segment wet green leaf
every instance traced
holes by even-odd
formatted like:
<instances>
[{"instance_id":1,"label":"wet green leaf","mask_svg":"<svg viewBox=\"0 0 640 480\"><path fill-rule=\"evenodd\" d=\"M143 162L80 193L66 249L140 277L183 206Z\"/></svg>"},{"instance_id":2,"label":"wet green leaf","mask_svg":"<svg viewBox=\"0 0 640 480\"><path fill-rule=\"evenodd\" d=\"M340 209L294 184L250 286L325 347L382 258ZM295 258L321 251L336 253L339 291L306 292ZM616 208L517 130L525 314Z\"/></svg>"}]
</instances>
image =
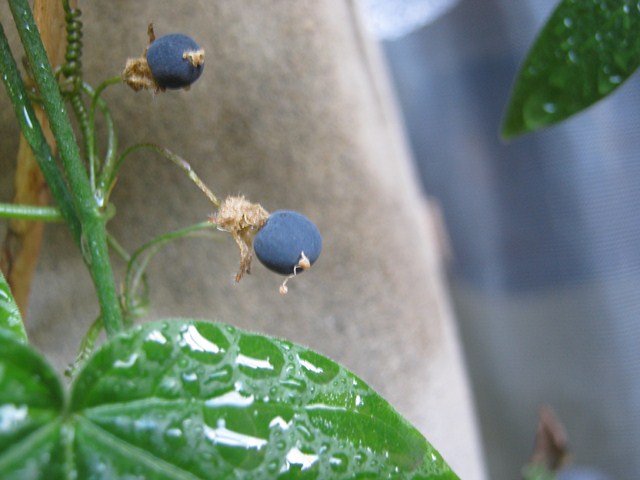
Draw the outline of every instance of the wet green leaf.
<instances>
[{"instance_id":1,"label":"wet green leaf","mask_svg":"<svg viewBox=\"0 0 640 480\"><path fill-rule=\"evenodd\" d=\"M79 477L86 478L107 472L110 479L128 472L155 478L351 478L369 473L372 478L457 478L427 441L379 396L355 376L325 357L288 342L241 331L231 327L207 322L173 321L160 324L149 324L112 340L95 355L78 377L72 392L71 411L80 417L76 424L75 448Z\"/></svg>"},{"instance_id":2,"label":"wet green leaf","mask_svg":"<svg viewBox=\"0 0 640 480\"><path fill-rule=\"evenodd\" d=\"M14 336L15 339L23 343L27 343L27 337L19 310L12 295L8 284L1 271L0 273L0 330L4 331Z\"/></svg>"},{"instance_id":3,"label":"wet green leaf","mask_svg":"<svg viewBox=\"0 0 640 480\"><path fill-rule=\"evenodd\" d=\"M20 365L13 383L0 385L3 392L18 392L1 398L0 412L9 412L0 421L5 440L0 449L0 478L48 478L269 479L352 479L357 478L458 479L440 456L408 422L362 381L331 360L295 344L208 322L178 320L148 324L112 338L89 360L72 385L70 402L63 413L59 382L51 379L51 371L33 351L6 336L0 354L0 374ZM30 475L19 477L17 465L30 465ZM20 419L20 425L8 428Z\"/></svg>"},{"instance_id":4,"label":"wet green leaf","mask_svg":"<svg viewBox=\"0 0 640 480\"><path fill-rule=\"evenodd\" d=\"M609 94L622 84L637 68L640 63L640 3L636 0L563 0L552 14L530 50L515 82L502 128L502 137L509 138L536 130L563 120L591 105Z\"/></svg>"},{"instance_id":5,"label":"wet green leaf","mask_svg":"<svg viewBox=\"0 0 640 480\"><path fill-rule=\"evenodd\" d=\"M17 341L13 335L1 330L0 335L0 476L3 480L56 479L66 478L63 473L63 443L61 439L64 397L61 384L56 374L41 356L30 347Z\"/></svg>"}]
</instances>

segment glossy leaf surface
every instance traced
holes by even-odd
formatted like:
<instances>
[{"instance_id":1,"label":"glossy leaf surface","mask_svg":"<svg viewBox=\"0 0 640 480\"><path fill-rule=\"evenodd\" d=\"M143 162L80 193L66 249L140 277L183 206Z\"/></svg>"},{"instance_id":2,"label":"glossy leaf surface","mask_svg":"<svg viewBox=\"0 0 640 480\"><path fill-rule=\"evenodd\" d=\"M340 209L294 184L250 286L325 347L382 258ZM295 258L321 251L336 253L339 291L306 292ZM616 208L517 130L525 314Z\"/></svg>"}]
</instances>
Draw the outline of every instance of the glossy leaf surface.
<instances>
[{"instance_id":1,"label":"glossy leaf surface","mask_svg":"<svg viewBox=\"0 0 640 480\"><path fill-rule=\"evenodd\" d=\"M0 329L14 336L15 339L26 344L27 340L27 337L18 307L11 293L8 283L0 271Z\"/></svg>"},{"instance_id":2,"label":"glossy leaf surface","mask_svg":"<svg viewBox=\"0 0 640 480\"><path fill-rule=\"evenodd\" d=\"M30 347L17 341L14 336L4 331L0 333L0 477L4 480L53 479L64 478L62 462L64 458L63 445L61 439L64 398L62 387L56 374L41 356Z\"/></svg>"},{"instance_id":3,"label":"glossy leaf surface","mask_svg":"<svg viewBox=\"0 0 640 480\"><path fill-rule=\"evenodd\" d=\"M508 138L539 129L558 122L586 108L609 94L622 84L637 68L640 63L640 2L636 0L563 0L552 14L530 50L515 82L502 128L503 137Z\"/></svg>"},{"instance_id":4,"label":"glossy leaf surface","mask_svg":"<svg viewBox=\"0 0 640 480\"><path fill-rule=\"evenodd\" d=\"M425 439L384 400L356 377L329 359L292 343L242 331L229 326L207 322L177 320L145 325L110 339L88 362L71 387L71 398L64 416L49 422L47 427L52 433L43 441L51 452L67 447L60 455L50 455L50 470L56 468L56 461L66 466L66 477L88 478L233 479L306 478L310 479L359 478L458 479ZM43 475L30 478L58 478Z\"/></svg>"}]
</instances>

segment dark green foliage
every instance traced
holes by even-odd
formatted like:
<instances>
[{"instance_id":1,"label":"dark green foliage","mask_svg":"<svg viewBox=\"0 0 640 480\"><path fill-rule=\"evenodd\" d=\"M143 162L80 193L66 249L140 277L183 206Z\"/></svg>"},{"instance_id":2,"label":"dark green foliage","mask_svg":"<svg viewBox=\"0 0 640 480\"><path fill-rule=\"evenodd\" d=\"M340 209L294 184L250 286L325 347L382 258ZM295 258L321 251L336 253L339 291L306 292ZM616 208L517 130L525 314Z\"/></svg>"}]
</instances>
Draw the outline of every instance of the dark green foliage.
<instances>
[{"instance_id":1,"label":"dark green foliage","mask_svg":"<svg viewBox=\"0 0 640 480\"><path fill-rule=\"evenodd\" d=\"M70 399L66 407L62 387L51 368L36 352L5 334L0 335L0 437L0 478L66 479L119 478L134 474L142 478L188 479L345 478L457 478L426 439L365 383L331 360L290 342L242 331L230 326L200 321L176 320L147 324L114 337L89 360L72 385Z\"/></svg>"},{"instance_id":2,"label":"dark green foliage","mask_svg":"<svg viewBox=\"0 0 640 480\"><path fill-rule=\"evenodd\" d=\"M27 337L18 307L15 302L9 288L9 286L0 270L0 331L3 331L8 334L13 335L15 339L23 343L27 343Z\"/></svg>"},{"instance_id":3,"label":"dark green foliage","mask_svg":"<svg viewBox=\"0 0 640 480\"><path fill-rule=\"evenodd\" d=\"M562 0L540 33L521 68L512 93L502 128L502 137L510 138L557 123L586 108L609 94L621 85L637 68L640 62L640 3L635 0Z\"/></svg>"}]
</instances>

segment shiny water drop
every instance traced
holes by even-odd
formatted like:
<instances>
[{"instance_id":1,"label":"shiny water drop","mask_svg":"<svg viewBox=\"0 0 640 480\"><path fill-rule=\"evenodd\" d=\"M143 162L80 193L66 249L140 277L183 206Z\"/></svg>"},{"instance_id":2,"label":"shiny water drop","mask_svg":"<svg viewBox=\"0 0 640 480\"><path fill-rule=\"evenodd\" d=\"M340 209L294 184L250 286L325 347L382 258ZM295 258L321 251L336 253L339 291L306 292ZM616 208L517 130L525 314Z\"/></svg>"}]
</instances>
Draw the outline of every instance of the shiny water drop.
<instances>
[{"instance_id":1,"label":"shiny water drop","mask_svg":"<svg viewBox=\"0 0 640 480\"><path fill-rule=\"evenodd\" d=\"M233 370L230 366L226 365L218 369L213 371L207 370L205 375L203 375L203 385L208 386L223 383L221 384L226 384L230 382L232 378L233 374Z\"/></svg>"},{"instance_id":2,"label":"shiny water drop","mask_svg":"<svg viewBox=\"0 0 640 480\"><path fill-rule=\"evenodd\" d=\"M143 341L142 348L146 357L147 361L164 362L171 358L171 353L173 350L173 346L163 334L160 330L153 330L147 334ZM185 360L187 360L181 357L178 361ZM187 366L184 364L183 368Z\"/></svg>"},{"instance_id":3,"label":"shiny water drop","mask_svg":"<svg viewBox=\"0 0 640 480\"><path fill-rule=\"evenodd\" d=\"M598 89L599 94L603 95L607 94L619 86L622 82L622 77L619 75L611 74L611 68L608 66L604 66L601 70L598 75L597 83Z\"/></svg>"},{"instance_id":4,"label":"shiny water drop","mask_svg":"<svg viewBox=\"0 0 640 480\"><path fill-rule=\"evenodd\" d=\"M613 84L613 85L617 85L621 83L623 79L622 80L622 76L618 75L611 75L609 78L609 82Z\"/></svg>"},{"instance_id":5,"label":"shiny water drop","mask_svg":"<svg viewBox=\"0 0 640 480\"><path fill-rule=\"evenodd\" d=\"M271 428L278 428L281 430L287 430L289 429L291 425L291 421L288 422L284 420L281 416L276 416L270 421L269 426Z\"/></svg>"},{"instance_id":6,"label":"shiny water drop","mask_svg":"<svg viewBox=\"0 0 640 480\"><path fill-rule=\"evenodd\" d=\"M194 371L186 371L181 373L180 377L181 379L182 388L192 396L199 396L201 391L201 386L199 380L198 374Z\"/></svg>"},{"instance_id":7,"label":"shiny water drop","mask_svg":"<svg viewBox=\"0 0 640 480\"><path fill-rule=\"evenodd\" d=\"M217 419L216 429L205 424L203 431L205 438L215 444L218 451L225 461L236 467L245 470L251 470L259 466L264 460L265 447L268 443L268 440L251 434L239 432L231 428L228 428L224 419Z\"/></svg>"},{"instance_id":8,"label":"shiny water drop","mask_svg":"<svg viewBox=\"0 0 640 480\"><path fill-rule=\"evenodd\" d=\"M187 382L193 382L198 380L198 377L196 373L194 372L183 372L181 376L184 381Z\"/></svg>"},{"instance_id":9,"label":"shiny water drop","mask_svg":"<svg viewBox=\"0 0 640 480\"><path fill-rule=\"evenodd\" d=\"M332 471L342 473L347 471L349 464L349 459L347 455L342 453L333 454L329 460L329 464Z\"/></svg>"},{"instance_id":10,"label":"shiny water drop","mask_svg":"<svg viewBox=\"0 0 640 480\"><path fill-rule=\"evenodd\" d=\"M184 447L187 443L187 439L186 439L183 431L179 428L174 427L172 428L168 428L164 433L164 438L168 445L173 448Z\"/></svg>"},{"instance_id":11,"label":"shiny water drop","mask_svg":"<svg viewBox=\"0 0 640 480\"><path fill-rule=\"evenodd\" d=\"M201 352L210 352L216 354L221 352L220 348L214 343L205 338L194 325L189 325L186 329L182 336L181 342L181 346L187 345L192 351Z\"/></svg>"},{"instance_id":12,"label":"shiny water drop","mask_svg":"<svg viewBox=\"0 0 640 480\"><path fill-rule=\"evenodd\" d=\"M236 358L236 362L237 364L248 368L254 370L273 370L275 369L274 365L270 363L268 359L260 359L252 357L247 356L243 354L239 354Z\"/></svg>"},{"instance_id":13,"label":"shiny water drop","mask_svg":"<svg viewBox=\"0 0 640 480\"><path fill-rule=\"evenodd\" d=\"M292 389L299 392L303 392L306 390L307 386L306 382L301 379L293 377L289 377L281 380L280 383L283 387L287 388Z\"/></svg>"},{"instance_id":14,"label":"shiny water drop","mask_svg":"<svg viewBox=\"0 0 640 480\"><path fill-rule=\"evenodd\" d=\"M32 129L34 128L33 125L31 116L28 111L26 107L23 106L23 115L28 128Z\"/></svg>"},{"instance_id":15,"label":"shiny water drop","mask_svg":"<svg viewBox=\"0 0 640 480\"><path fill-rule=\"evenodd\" d=\"M294 447L287 452L285 459L286 465L286 469L289 470L290 466L294 465L299 466L301 471L309 470L317 461L319 456L311 453L306 453L302 451L296 447Z\"/></svg>"},{"instance_id":16,"label":"shiny water drop","mask_svg":"<svg viewBox=\"0 0 640 480\"><path fill-rule=\"evenodd\" d=\"M157 388L157 394L164 398L175 398L179 396L182 392L182 387L181 383L177 378L173 377L164 377L160 383Z\"/></svg>"},{"instance_id":17,"label":"shiny water drop","mask_svg":"<svg viewBox=\"0 0 640 480\"><path fill-rule=\"evenodd\" d=\"M312 351L305 351L298 355L300 364L303 368L304 375L315 383L324 384L329 382L335 378L339 371L339 366L334 362Z\"/></svg>"},{"instance_id":18,"label":"shiny water drop","mask_svg":"<svg viewBox=\"0 0 640 480\"><path fill-rule=\"evenodd\" d=\"M532 130L548 124L556 117L557 107L555 103L548 101L545 93L538 93L536 94L532 94L525 102L523 108L523 119L527 128Z\"/></svg>"},{"instance_id":19,"label":"shiny water drop","mask_svg":"<svg viewBox=\"0 0 640 480\"><path fill-rule=\"evenodd\" d=\"M134 352L127 358L122 360L120 359L116 360L113 364L113 367L119 369L128 369L134 366L139 357L138 353Z\"/></svg>"},{"instance_id":20,"label":"shiny water drop","mask_svg":"<svg viewBox=\"0 0 640 480\"><path fill-rule=\"evenodd\" d=\"M167 339L162 333L160 330L152 330L147 334L146 339L148 341L155 342L161 344L165 344L167 343Z\"/></svg>"},{"instance_id":21,"label":"shiny water drop","mask_svg":"<svg viewBox=\"0 0 640 480\"><path fill-rule=\"evenodd\" d=\"M274 377L279 376L284 365L284 357L276 345L269 340L263 337L254 335L242 335L239 342L239 352L236 358L236 363L242 372L248 376L256 379Z\"/></svg>"},{"instance_id":22,"label":"shiny water drop","mask_svg":"<svg viewBox=\"0 0 640 480\"><path fill-rule=\"evenodd\" d=\"M280 462L277 460L272 460L268 462L266 467L267 473L271 474L272 476L276 474L280 469Z\"/></svg>"},{"instance_id":23,"label":"shiny water drop","mask_svg":"<svg viewBox=\"0 0 640 480\"><path fill-rule=\"evenodd\" d=\"M211 408L224 406L239 407L247 407L252 405L255 399L253 395L245 396L235 390L233 390L209 399L205 401L205 406Z\"/></svg>"},{"instance_id":24,"label":"shiny water drop","mask_svg":"<svg viewBox=\"0 0 640 480\"><path fill-rule=\"evenodd\" d=\"M101 189L96 189L94 193L94 200L96 204L99 208L103 208L104 207L106 203L106 199L104 193Z\"/></svg>"},{"instance_id":25,"label":"shiny water drop","mask_svg":"<svg viewBox=\"0 0 640 480\"><path fill-rule=\"evenodd\" d=\"M225 421L221 418L217 424L216 428L214 429L205 424L204 427L203 432L206 438L216 444L247 449L261 449L269 442L265 439L240 433L226 428Z\"/></svg>"},{"instance_id":26,"label":"shiny water drop","mask_svg":"<svg viewBox=\"0 0 640 480\"><path fill-rule=\"evenodd\" d=\"M26 420L28 415L28 408L26 405L18 406L11 404L6 404L0 407L0 432L9 432L13 430Z\"/></svg>"},{"instance_id":27,"label":"shiny water drop","mask_svg":"<svg viewBox=\"0 0 640 480\"><path fill-rule=\"evenodd\" d=\"M367 454L361 451L359 451L354 455L354 459L356 463L360 466L364 465L366 463L367 459Z\"/></svg>"},{"instance_id":28,"label":"shiny water drop","mask_svg":"<svg viewBox=\"0 0 640 480\"><path fill-rule=\"evenodd\" d=\"M192 357L200 362L212 364L218 363L224 358L229 346L229 341L225 335L219 328L212 324L206 323L202 323L197 326L192 324L182 328L178 343L184 353Z\"/></svg>"},{"instance_id":29,"label":"shiny water drop","mask_svg":"<svg viewBox=\"0 0 640 480\"><path fill-rule=\"evenodd\" d=\"M299 422L295 425L295 427L296 431L300 434L303 439L309 442L311 442L316 439L312 429L309 428L305 423Z\"/></svg>"}]
</instances>

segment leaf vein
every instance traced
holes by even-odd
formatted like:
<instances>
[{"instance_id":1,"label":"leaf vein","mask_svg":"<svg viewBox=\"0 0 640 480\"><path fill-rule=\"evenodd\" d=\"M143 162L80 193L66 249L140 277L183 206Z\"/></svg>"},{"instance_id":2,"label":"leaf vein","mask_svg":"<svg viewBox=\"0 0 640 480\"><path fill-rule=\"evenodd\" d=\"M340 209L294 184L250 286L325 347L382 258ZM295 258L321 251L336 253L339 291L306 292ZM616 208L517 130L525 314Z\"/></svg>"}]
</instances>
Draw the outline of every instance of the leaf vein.
<instances>
[{"instance_id":1,"label":"leaf vein","mask_svg":"<svg viewBox=\"0 0 640 480\"><path fill-rule=\"evenodd\" d=\"M181 467L157 456L147 450L145 450L105 430L88 419L80 417L79 422L93 434L95 435L94 440L99 439L107 446L117 450L130 458L134 457L153 471L157 473L169 473L177 480L206 480L185 470Z\"/></svg>"}]
</instances>

